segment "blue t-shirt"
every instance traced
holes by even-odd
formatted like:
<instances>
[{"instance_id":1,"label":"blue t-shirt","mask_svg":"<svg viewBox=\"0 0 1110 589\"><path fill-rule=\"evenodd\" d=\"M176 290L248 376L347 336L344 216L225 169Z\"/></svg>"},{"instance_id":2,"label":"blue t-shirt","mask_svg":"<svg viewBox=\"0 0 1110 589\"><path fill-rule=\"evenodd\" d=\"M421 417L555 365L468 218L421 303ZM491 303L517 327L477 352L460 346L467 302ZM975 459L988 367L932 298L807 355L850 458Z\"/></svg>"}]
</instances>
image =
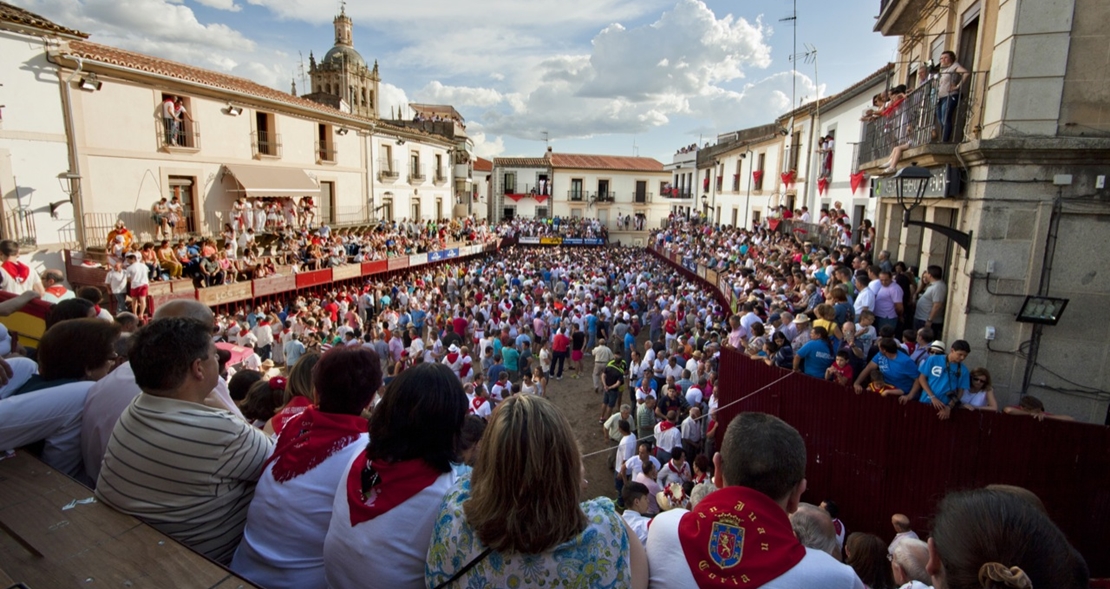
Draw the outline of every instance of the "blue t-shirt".
<instances>
[{"instance_id":1,"label":"blue t-shirt","mask_svg":"<svg viewBox=\"0 0 1110 589\"><path fill-rule=\"evenodd\" d=\"M597 317L591 314L587 316L587 332L597 332Z\"/></svg>"},{"instance_id":2,"label":"blue t-shirt","mask_svg":"<svg viewBox=\"0 0 1110 589\"><path fill-rule=\"evenodd\" d=\"M501 351L505 368L509 371L514 371L518 370L519 353L515 348L509 347L504 347Z\"/></svg>"},{"instance_id":3,"label":"blue t-shirt","mask_svg":"<svg viewBox=\"0 0 1110 589\"><path fill-rule=\"evenodd\" d=\"M824 379L826 371L836 358L832 352L835 348L831 347L829 342L817 339L810 341L804 345L795 354L803 360L803 372L810 376Z\"/></svg>"},{"instance_id":4,"label":"blue t-shirt","mask_svg":"<svg viewBox=\"0 0 1110 589\"><path fill-rule=\"evenodd\" d=\"M412 321L413 325L419 329L423 327L426 314L425 310L419 309L415 309L411 314Z\"/></svg>"},{"instance_id":5,"label":"blue t-shirt","mask_svg":"<svg viewBox=\"0 0 1110 589\"><path fill-rule=\"evenodd\" d=\"M874 356L873 360L878 367L886 383L899 389L908 394L911 390L915 381L920 373L917 365L903 350L899 349L897 355L894 359L889 359L880 352Z\"/></svg>"},{"instance_id":6,"label":"blue t-shirt","mask_svg":"<svg viewBox=\"0 0 1110 589\"><path fill-rule=\"evenodd\" d=\"M493 383L497 381L501 372L505 371L507 372L506 366L503 364L495 364L488 369L487 378L489 383Z\"/></svg>"},{"instance_id":7,"label":"blue t-shirt","mask_svg":"<svg viewBox=\"0 0 1110 589\"><path fill-rule=\"evenodd\" d=\"M921 365L920 374L924 375L933 394L943 403L948 404L951 397L958 390L966 390L970 388L970 381L969 370L961 363L952 363L948 361L947 354L929 356ZM923 389L918 401L929 404L930 399L928 394Z\"/></svg>"}]
</instances>

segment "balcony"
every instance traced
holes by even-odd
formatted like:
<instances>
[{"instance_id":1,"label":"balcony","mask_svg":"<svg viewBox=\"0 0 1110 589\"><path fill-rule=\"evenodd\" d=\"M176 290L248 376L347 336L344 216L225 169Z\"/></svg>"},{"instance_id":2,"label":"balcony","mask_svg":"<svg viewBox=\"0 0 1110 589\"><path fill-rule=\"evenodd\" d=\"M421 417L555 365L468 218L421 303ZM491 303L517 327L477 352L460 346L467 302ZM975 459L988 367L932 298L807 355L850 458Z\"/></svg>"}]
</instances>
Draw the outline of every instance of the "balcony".
<instances>
[{"instance_id":1,"label":"balcony","mask_svg":"<svg viewBox=\"0 0 1110 589\"><path fill-rule=\"evenodd\" d=\"M271 158L280 158L282 153L281 135L267 131L259 131L252 134L252 142L253 154L256 159L260 159L264 157Z\"/></svg>"},{"instance_id":2,"label":"balcony","mask_svg":"<svg viewBox=\"0 0 1110 589\"><path fill-rule=\"evenodd\" d=\"M863 137L859 147L860 169L886 168L895 147L901 147L901 161L912 157L923 161L921 165L954 163L957 145L978 135L982 105L985 96L983 85L989 76L985 71L968 74L969 79L961 86L960 94L942 107L937 97L938 78L931 78L908 94L904 101L886 114L865 123ZM941 114L946 108L947 114Z\"/></svg>"},{"instance_id":3,"label":"balcony","mask_svg":"<svg viewBox=\"0 0 1110 589\"><path fill-rule=\"evenodd\" d=\"M334 145L322 144L319 140L315 144L316 164L334 164L337 160L337 150Z\"/></svg>"},{"instance_id":4,"label":"balcony","mask_svg":"<svg viewBox=\"0 0 1110 589\"><path fill-rule=\"evenodd\" d=\"M417 165L413 167L410 171L408 175L408 180L410 184L418 184L423 183L426 179L426 175L424 171L422 166Z\"/></svg>"},{"instance_id":5,"label":"balcony","mask_svg":"<svg viewBox=\"0 0 1110 589\"><path fill-rule=\"evenodd\" d=\"M694 197L694 193L688 188L679 188L671 187L661 192L661 197L670 200L680 200L691 199Z\"/></svg>"},{"instance_id":6,"label":"balcony","mask_svg":"<svg viewBox=\"0 0 1110 589\"><path fill-rule=\"evenodd\" d=\"M579 190L569 190L568 193L568 200L573 201L584 201L586 194L586 192Z\"/></svg>"},{"instance_id":7,"label":"balcony","mask_svg":"<svg viewBox=\"0 0 1110 589\"><path fill-rule=\"evenodd\" d=\"M442 185L448 182L448 178L445 169L439 168L441 169L437 169L434 175L434 183L437 185Z\"/></svg>"},{"instance_id":8,"label":"balcony","mask_svg":"<svg viewBox=\"0 0 1110 589\"><path fill-rule=\"evenodd\" d=\"M593 197L594 202L605 203L611 203L615 202L616 198L616 192L597 192Z\"/></svg>"},{"instance_id":9,"label":"balcony","mask_svg":"<svg viewBox=\"0 0 1110 589\"><path fill-rule=\"evenodd\" d=\"M921 19L922 13L930 4L929 0L880 0L880 11L873 30L885 36L900 36L912 33L915 26Z\"/></svg>"},{"instance_id":10,"label":"balcony","mask_svg":"<svg viewBox=\"0 0 1110 589\"><path fill-rule=\"evenodd\" d=\"M156 133L161 151L169 152L194 152L199 151L200 143L199 123L191 120L181 121L170 121L169 124L163 119L156 122Z\"/></svg>"},{"instance_id":11,"label":"balcony","mask_svg":"<svg viewBox=\"0 0 1110 589\"><path fill-rule=\"evenodd\" d=\"M397 160L383 159L379 161L378 168L378 179L382 182L395 182L399 177L399 168Z\"/></svg>"},{"instance_id":12,"label":"balcony","mask_svg":"<svg viewBox=\"0 0 1110 589\"><path fill-rule=\"evenodd\" d=\"M638 204L646 204L651 201L652 197L652 193L646 192L635 191L633 194L633 203Z\"/></svg>"}]
</instances>

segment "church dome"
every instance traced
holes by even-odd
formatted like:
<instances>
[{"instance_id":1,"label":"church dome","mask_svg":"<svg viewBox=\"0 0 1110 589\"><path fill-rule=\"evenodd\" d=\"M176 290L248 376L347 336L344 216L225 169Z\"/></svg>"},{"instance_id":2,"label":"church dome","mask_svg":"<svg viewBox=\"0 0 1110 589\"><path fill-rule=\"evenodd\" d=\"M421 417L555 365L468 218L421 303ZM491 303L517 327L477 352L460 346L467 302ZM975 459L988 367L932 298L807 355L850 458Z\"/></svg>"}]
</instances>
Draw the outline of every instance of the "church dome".
<instances>
[{"instance_id":1,"label":"church dome","mask_svg":"<svg viewBox=\"0 0 1110 589\"><path fill-rule=\"evenodd\" d=\"M349 63L357 67L366 67L365 61L362 57L353 47L336 45L327 52L322 61L323 64L336 65L342 65L344 60Z\"/></svg>"}]
</instances>

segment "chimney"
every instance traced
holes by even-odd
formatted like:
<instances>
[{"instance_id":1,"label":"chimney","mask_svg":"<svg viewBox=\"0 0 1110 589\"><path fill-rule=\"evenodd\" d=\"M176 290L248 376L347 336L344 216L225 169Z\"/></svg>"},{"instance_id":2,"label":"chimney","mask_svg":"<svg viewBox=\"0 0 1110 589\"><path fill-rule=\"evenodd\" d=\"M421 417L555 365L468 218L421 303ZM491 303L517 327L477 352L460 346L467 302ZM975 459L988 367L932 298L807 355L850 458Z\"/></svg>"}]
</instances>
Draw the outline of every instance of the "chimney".
<instances>
[{"instance_id":1,"label":"chimney","mask_svg":"<svg viewBox=\"0 0 1110 589\"><path fill-rule=\"evenodd\" d=\"M550 159L553 152L553 148L549 145L545 154L545 159Z\"/></svg>"}]
</instances>

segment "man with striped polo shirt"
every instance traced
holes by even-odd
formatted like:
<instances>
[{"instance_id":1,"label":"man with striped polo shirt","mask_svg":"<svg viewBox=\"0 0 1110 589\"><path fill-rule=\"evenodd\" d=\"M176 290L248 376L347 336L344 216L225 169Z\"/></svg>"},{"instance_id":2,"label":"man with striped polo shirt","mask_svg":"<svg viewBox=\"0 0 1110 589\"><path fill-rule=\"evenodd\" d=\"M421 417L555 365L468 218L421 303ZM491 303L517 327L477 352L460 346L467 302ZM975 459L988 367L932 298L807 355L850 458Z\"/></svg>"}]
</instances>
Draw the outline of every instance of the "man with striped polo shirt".
<instances>
[{"instance_id":1,"label":"man with striped polo shirt","mask_svg":"<svg viewBox=\"0 0 1110 589\"><path fill-rule=\"evenodd\" d=\"M119 418L108 444L96 488L98 499L122 512L132 515L217 562L228 564L241 539L255 486L273 446L267 436L227 410L209 407L203 402L217 384L219 367L210 325L192 318L157 319L134 335L130 365L141 392Z\"/></svg>"}]
</instances>

